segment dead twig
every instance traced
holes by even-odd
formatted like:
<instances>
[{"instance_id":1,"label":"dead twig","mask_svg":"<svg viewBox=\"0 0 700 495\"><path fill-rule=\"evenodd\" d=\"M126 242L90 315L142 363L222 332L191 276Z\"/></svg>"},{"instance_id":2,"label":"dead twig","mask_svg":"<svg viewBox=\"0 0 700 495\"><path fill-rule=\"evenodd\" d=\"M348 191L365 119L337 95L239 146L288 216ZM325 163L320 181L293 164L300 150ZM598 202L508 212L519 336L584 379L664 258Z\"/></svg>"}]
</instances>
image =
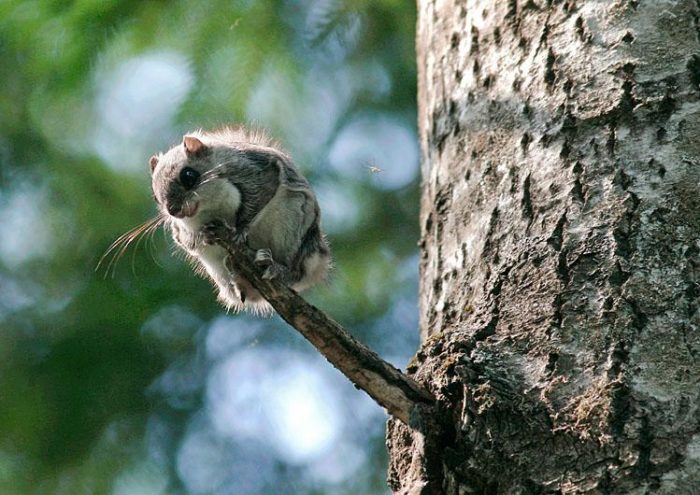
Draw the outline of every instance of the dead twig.
<instances>
[{"instance_id":1,"label":"dead twig","mask_svg":"<svg viewBox=\"0 0 700 495\"><path fill-rule=\"evenodd\" d=\"M255 253L252 249L234 241L231 230L225 230L219 235L220 243L229 253L226 267L246 278L265 298L285 321L312 343L331 364L339 370L357 387L363 390L393 416L408 425L414 408L418 405L431 405L434 401L433 397L411 378L402 373L363 344L358 341L341 326L316 307L308 303L294 291L278 280L262 280L260 271L253 261Z\"/></svg>"}]
</instances>

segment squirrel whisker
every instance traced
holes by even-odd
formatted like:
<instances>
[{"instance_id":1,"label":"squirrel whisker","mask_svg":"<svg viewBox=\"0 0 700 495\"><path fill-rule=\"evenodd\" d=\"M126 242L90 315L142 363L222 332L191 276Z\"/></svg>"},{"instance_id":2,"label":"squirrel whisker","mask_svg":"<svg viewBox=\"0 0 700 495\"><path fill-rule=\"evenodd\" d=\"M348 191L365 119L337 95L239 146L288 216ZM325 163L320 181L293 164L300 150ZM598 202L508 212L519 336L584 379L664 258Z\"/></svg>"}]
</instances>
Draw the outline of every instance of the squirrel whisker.
<instances>
[{"instance_id":1,"label":"squirrel whisker","mask_svg":"<svg viewBox=\"0 0 700 495\"><path fill-rule=\"evenodd\" d=\"M112 243L101 257L95 268L96 273L99 270L107 258L111 255L109 262L107 264L105 272L105 279L111 272L113 278L116 272L116 266L118 262L132 243L143 235L153 231L163 224L166 219L161 213L159 215L131 229L120 236Z\"/></svg>"}]
</instances>

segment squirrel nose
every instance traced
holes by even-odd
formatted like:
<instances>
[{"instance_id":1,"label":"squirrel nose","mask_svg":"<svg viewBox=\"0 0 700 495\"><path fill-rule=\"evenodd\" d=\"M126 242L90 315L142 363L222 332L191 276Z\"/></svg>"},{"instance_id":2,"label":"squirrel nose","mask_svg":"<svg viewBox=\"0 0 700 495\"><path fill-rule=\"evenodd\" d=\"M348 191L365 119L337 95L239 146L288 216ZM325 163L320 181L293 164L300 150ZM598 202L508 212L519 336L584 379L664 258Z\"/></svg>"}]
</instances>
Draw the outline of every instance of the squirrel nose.
<instances>
[{"instance_id":1,"label":"squirrel nose","mask_svg":"<svg viewBox=\"0 0 700 495\"><path fill-rule=\"evenodd\" d=\"M181 214L182 209L180 207L172 205L168 205L167 208L168 213L172 216L179 217Z\"/></svg>"}]
</instances>

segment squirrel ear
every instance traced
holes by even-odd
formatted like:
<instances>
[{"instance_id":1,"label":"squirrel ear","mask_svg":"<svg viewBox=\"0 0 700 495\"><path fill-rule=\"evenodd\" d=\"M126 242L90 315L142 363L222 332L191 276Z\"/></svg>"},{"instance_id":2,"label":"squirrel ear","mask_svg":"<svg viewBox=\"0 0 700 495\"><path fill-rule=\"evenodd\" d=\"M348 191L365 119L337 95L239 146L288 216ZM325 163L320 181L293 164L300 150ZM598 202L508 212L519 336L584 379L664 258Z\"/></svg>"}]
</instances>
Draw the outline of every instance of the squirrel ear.
<instances>
[{"instance_id":1,"label":"squirrel ear","mask_svg":"<svg viewBox=\"0 0 700 495\"><path fill-rule=\"evenodd\" d=\"M206 147L198 138L193 136L185 135L183 138L183 144L185 148L187 155L196 155L201 153Z\"/></svg>"},{"instance_id":2,"label":"squirrel ear","mask_svg":"<svg viewBox=\"0 0 700 495\"><path fill-rule=\"evenodd\" d=\"M154 155L149 159L149 163L151 172L152 174L159 161L158 156Z\"/></svg>"}]
</instances>

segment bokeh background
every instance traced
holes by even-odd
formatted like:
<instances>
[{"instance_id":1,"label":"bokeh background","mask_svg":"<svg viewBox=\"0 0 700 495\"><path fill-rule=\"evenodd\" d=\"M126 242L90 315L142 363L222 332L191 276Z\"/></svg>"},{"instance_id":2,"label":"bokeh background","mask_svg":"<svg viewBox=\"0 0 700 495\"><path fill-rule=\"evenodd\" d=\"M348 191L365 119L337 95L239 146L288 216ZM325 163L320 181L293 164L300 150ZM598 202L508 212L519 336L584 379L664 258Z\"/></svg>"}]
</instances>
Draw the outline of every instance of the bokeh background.
<instances>
[{"instance_id":1,"label":"bokeh background","mask_svg":"<svg viewBox=\"0 0 700 495\"><path fill-rule=\"evenodd\" d=\"M179 142L185 131L243 121L264 127L284 145L316 189L337 265L330 283L307 296L388 360L403 368L418 345L417 319L418 153L415 125L415 4L402 0L205 0L201 1L1 0L0 13L0 494L375 494L386 493L385 413L345 379L278 318L264 319L223 313L208 282L195 277L162 231L130 248L118 263L95 265L116 236L154 216L147 162L150 155Z\"/></svg>"}]
</instances>

